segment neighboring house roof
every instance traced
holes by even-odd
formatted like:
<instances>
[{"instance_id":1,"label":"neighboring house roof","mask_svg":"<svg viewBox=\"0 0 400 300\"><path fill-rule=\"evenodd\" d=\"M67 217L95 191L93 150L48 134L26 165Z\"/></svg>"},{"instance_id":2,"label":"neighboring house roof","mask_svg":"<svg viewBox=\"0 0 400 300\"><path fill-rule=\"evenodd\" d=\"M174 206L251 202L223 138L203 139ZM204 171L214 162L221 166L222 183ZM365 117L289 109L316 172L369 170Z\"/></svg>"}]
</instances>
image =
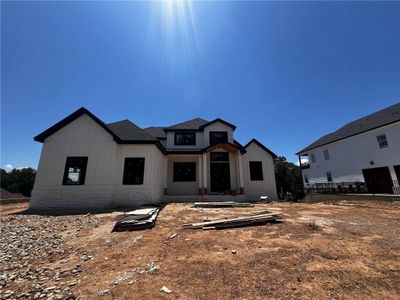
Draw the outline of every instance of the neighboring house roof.
<instances>
[{"instance_id":1,"label":"neighboring house roof","mask_svg":"<svg viewBox=\"0 0 400 300\"><path fill-rule=\"evenodd\" d=\"M163 129L167 131L182 130L200 130L200 127L205 124L209 123L208 121L201 118L196 118L191 120L180 123L167 127L166 127Z\"/></svg>"},{"instance_id":2,"label":"neighboring house roof","mask_svg":"<svg viewBox=\"0 0 400 300\"><path fill-rule=\"evenodd\" d=\"M251 144L254 143L260 147L262 149L268 153L274 158L277 158L277 155L273 152L260 142L254 138L244 146L244 150L245 149Z\"/></svg>"},{"instance_id":3,"label":"neighboring house roof","mask_svg":"<svg viewBox=\"0 0 400 300\"><path fill-rule=\"evenodd\" d=\"M349 123L335 131L326 135L322 137L303 149L296 153L298 155L312 149L325 145L362 133L396 122L400 121L400 103L396 104L374 113Z\"/></svg>"},{"instance_id":4,"label":"neighboring house roof","mask_svg":"<svg viewBox=\"0 0 400 300\"><path fill-rule=\"evenodd\" d=\"M149 128L144 128L143 130L154 137L160 139L166 139L167 136L164 130L164 127L147 127Z\"/></svg>"},{"instance_id":5,"label":"neighboring house roof","mask_svg":"<svg viewBox=\"0 0 400 300\"><path fill-rule=\"evenodd\" d=\"M107 127L111 129L119 138L122 141L157 141L157 138L154 137L130 121L128 120L123 120L116 122L107 124Z\"/></svg>"}]
</instances>

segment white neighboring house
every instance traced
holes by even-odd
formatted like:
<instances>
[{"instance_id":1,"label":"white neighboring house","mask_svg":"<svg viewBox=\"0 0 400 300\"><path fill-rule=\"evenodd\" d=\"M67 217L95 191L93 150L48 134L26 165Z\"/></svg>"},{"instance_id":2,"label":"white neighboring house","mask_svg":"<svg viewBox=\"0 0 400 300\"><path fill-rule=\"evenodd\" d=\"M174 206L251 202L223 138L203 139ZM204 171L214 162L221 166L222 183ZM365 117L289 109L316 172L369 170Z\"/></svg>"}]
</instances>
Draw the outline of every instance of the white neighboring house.
<instances>
[{"instance_id":1,"label":"white neighboring house","mask_svg":"<svg viewBox=\"0 0 400 300\"><path fill-rule=\"evenodd\" d=\"M97 209L159 204L163 202L190 201L202 199L247 201L258 200L263 195L276 199L276 189L273 160L277 156L254 138L244 147L234 139L235 126L221 119L209 121L198 118L168 127L151 127L142 129L128 120L106 124L84 108L81 108L35 137L34 140L43 143L40 160L30 203L30 208L90 208Z\"/></svg>"},{"instance_id":2,"label":"white neighboring house","mask_svg":"<svg viewBox=\"0 0 400 300\"><path fill-rule=\"evenodd\" d=\"M394 105L362 118L352 122L331 133L327 134L297 153L302 170L304 186L320 183L334 182L338 183L345 182L364 182L371 193L398 193L398 182L400 178L400 102Z\"/></svg>"}]
</instances>

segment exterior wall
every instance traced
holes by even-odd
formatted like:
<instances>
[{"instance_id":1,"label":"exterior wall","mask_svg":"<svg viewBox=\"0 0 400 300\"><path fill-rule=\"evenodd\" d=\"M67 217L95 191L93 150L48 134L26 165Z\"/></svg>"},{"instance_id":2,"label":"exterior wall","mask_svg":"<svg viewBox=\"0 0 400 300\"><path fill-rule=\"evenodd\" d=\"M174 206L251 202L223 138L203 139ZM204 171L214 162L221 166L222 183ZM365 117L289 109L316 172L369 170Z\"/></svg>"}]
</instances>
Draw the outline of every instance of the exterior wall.
<instances>
[{"instance_id":1,"label":"exterior wall","mask_svg":"<svg viewBox=\"0 0 400 300\"><path fill-rule=\"evenodd\" d=\"M243 156L243 162L244 186L244 190L246 197L246 201L256 201L260 199L260 196L268 196L272 199L277 199L277 195L275 178L273 158L270 154L266 152L255 143L252 143L246 148L247 152ZM249 162L251 161L262 161L263 177L263 181L250 181L250 173Z\"/></svg>"},{"instance_id":2,"label":"exterior wall","mask_svg":"<svg viewBox=\"0 0 400 300\"><path fill-rule=\"evenodd\" d=\"M175 140L175 132L170 132L167 132L167 134L166 147L169 149L186 149L191 150L196 149L200 149L204 148L204 143L203 132L196 131L192 131L196 133L196 145L176 145L174 144ZM176 132L180 132L179 130Z\"/></svg>"},{"instance_id":3,"label":"exterior wall","mask_svg":"<svg viewBox=\"0 0 400 300\"><path fill-rule=\"evenodd\" d=\"M167 191L168 195L198 195L199 191L199 169L201 170L199 163L198 156L192 155L171 155L167 157L168 161L167 182ZM173 166L174 162L196 162L196 182L173 182Z\"/></svg>"},{"instance_id":4,"label":"exterior wall","mask_svg":"<svg viewBox=\"0 0 400 300\"><path fill-rule=\"evenodd\" d=\"M388 166L393 180L397 179L393 167L395 165L400 165L400 122L398 122L370 131L308 151L310 168L302 170L303 176L307 174L310 184L318 182L327 182L326 173L331 171L333 182L358 181L365 181L361 169L383 167ZM376 136L381 134L385 134L389 145L387 148L379 148ZM323 151L329 150L330 160L325 160ZM311 162L311 153L315 153L316 163ZM373 165L369 162L373 161Z\"/></svg>"},{"instance_id":5,"label":"exterior wall","mask_svg":"<svg viewBox=\"0 0 400 300\"><path fill-rule=\"evenodd\" d=\"M233 132L232 128L223 123L219 122L216 122L204 128L203 134L204 140L204 146L206 147L210 145L209 138L209 132L212 131L226 131L228 135L228 141L229 143L233 143Z\"/></svg>"},{"instance_id":6,"label":"exterior wall","mask_svg":"<svg viewBox=\"0 0 400 300\"><path fill-rule=\"evenodd\" d=\"M166 173L162 171L166 166L166 159L155 145L120 145L115 142L110 134L85 114L47 138L43 144L41 156L30 203L31 208L69 208L73 209L86 208L105 208L115 206L138 205L156 203L161 202L164 188L166 183ZM85 181L85 185L73 186L62 185L65 165L67 156L88 156L88 162ZM124 157L145 157L144 185L122 185Z\"/></svg>"}]
</instances>

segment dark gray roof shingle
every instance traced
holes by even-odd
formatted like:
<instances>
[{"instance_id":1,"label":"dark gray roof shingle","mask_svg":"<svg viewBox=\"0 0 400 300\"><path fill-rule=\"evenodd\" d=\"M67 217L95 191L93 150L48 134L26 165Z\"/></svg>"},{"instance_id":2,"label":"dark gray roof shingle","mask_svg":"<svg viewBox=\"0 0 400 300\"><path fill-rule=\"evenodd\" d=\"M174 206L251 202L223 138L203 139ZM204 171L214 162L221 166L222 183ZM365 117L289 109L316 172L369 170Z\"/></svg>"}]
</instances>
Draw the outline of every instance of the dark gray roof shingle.
<instances>
[{"instance_id":1,"label":"dark gray roof shingle","mask_svg":"<svg viewBox=\"0 0 400 300\"><path fill-rule=\"evenodd\" d=\"M166 138L166 134L164 130L164 127L150 127L142 129L147 133L151 135L156 138L160 139L164 139Z\"/></svg>"},{"instance_id":2,"label":"dark gray roof shingle","mask_svg":"<svg viewBox=\"0 0 400 300\"><path fill-rule=\"evenodd\" d=\"M125 141L157 141L157 139L130 121L128 120L123 120L116 122L107 124L107 126L120 140Z\"/></svg>"},{"instance_id":3,"label":"dark gray roof shingle","mask_svg":"<svg viewBox=\"0 0 400 300\"><path fill-rule=\"evenodd\" d=\"M166 130L199 130L201 126L206 124L209 123L208 121L201 118L197 118L174 125L173 126L165 127Z\"/></svg>"},{"instance_id":4,"label":"dark gray roof shingle","mask_svg":"<svg viewBox=\"0 0 400 300\"><path fill-rule=\"evenodd\" d=\"M327 144L350 137L364 132L384 126L394 122L400 121L400 103L398 103L379 111L349 123L335 131L324 136L314 142L308 146L295 154L305 153L304 152Z\"/></svg>"}]
</instances>

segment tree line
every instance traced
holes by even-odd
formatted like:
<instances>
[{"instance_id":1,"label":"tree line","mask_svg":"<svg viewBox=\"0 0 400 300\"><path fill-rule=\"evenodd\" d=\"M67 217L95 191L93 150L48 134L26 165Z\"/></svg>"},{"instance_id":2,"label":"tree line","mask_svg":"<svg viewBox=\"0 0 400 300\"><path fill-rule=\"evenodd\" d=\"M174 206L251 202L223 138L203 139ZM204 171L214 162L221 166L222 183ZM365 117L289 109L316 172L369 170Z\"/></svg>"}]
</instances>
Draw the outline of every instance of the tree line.
<instances>
[{"instance_id":1,"label":"tree line","mask_svg":"<svg viewBox=\"0 0 400 300\"><path fill-rule=\"evenodd\" d=\"M14 169L9 172L3 169L0 169L1 175L1 187L12 193L20 193L26 197L30 197L34 182L36 173L36 170L32 168L22 168L20 169Z\"/></svg>"}]
</instances>

